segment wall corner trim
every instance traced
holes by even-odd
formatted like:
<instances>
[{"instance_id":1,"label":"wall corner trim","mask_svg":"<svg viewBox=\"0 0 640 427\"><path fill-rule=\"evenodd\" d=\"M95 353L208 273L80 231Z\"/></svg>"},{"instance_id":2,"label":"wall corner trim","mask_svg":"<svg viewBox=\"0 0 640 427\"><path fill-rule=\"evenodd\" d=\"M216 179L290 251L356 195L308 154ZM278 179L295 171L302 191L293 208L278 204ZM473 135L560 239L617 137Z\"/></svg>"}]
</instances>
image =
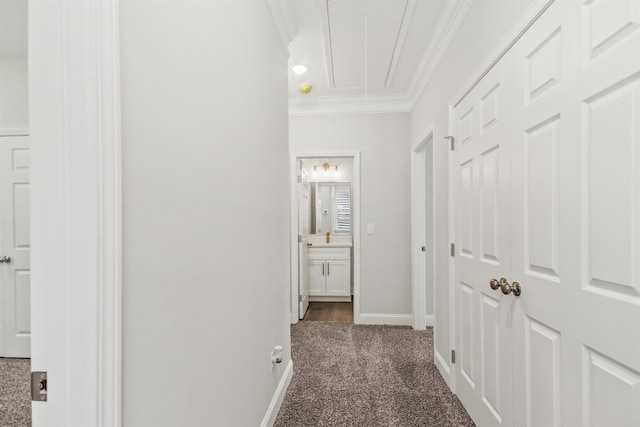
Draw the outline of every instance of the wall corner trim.
<instances>
[{"instance_id":1,"label":"wall corner trim","mask_svg":"<svg viewBox=\"0 0 640 427\"><path fill-rule=\"evenodd\" d=\"M293 362L290 360L285 369L285 371L275 391L272 399L268 407L264 417L259 427L272 427L278 414L285 395L293 375Z\"/></svg>"},{"instance_id":2,"label":"wall corner trim","mask_svg":"<svg viewBox=\"0 0 640 427\"><path fill-rule=\"evenodd\" d=\"M359 320L358 324L371 325L378 325L413 326L413 316L410 314L396 314L374 313L360 313Z\"/></svg>"}]
</instances>

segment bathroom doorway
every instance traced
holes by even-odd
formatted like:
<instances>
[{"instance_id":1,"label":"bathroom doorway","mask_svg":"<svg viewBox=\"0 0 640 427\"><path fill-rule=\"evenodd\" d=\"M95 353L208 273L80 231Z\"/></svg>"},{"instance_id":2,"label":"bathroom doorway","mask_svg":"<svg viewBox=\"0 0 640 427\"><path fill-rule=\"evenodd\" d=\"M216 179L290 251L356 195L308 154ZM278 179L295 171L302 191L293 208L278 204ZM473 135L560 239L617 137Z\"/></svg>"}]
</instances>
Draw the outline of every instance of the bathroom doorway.
<instances>
[{"instance_id":1,"label":"bathroom doorway","mask_svg":"<svg viewBox=\"0 0 640 427\"><path fill-rule=\"evenodd\" d=\"M359 266L360 262L359 197L359 152L345 153L292 153L291 161L291 323L296 323L300 320L332 320L358 323L359 311Z\"/></svg>"}]
</instances>

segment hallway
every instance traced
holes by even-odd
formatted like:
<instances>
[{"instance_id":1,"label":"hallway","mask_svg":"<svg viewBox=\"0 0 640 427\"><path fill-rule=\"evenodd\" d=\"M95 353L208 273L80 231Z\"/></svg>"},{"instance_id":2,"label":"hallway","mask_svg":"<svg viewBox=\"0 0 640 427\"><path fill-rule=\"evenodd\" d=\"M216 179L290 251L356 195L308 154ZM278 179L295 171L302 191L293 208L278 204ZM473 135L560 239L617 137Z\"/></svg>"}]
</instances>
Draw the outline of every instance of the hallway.
<instances>
[{"instance_id":1,"label":"hallway","mask_svg":"<svg viewBox=\"0 0 640 427\"><path fill-rule=\"evenodd\" d=\"M433 330L417 331L407 327L356 325L344 322L301 322L291 327L294 374L274 427L327 426L396 426L400 427L427 426L473 426L474 424L458 400L449 390L433 362Z\"/></svg>"}]
</instances>

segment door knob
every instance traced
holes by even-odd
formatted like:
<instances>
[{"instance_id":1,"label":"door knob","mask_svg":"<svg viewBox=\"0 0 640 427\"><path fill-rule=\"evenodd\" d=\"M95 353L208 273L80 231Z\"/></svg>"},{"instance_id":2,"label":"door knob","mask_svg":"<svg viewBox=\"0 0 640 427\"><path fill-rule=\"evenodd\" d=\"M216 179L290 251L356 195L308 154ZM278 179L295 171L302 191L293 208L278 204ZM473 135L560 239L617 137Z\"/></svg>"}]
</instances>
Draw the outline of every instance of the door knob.
<instances>
[{"instance_id":1,"label":"door knob","mask_svg":"<svg viewBox=\"0 0 640 427\"><path fill-rule=\"evenodd\" d=\"M521 287L519 283L515 281L511 284L509 284L505 278L501 278L500 283L500 287L503 294L507 295L511 293L513 293L513 295L517 297L521 295Z\"/></svg>"},{"instance_id":2,"label":"door knob","mask_svg":"<svg viewBox=\"0 0 640 427\"><path fill-rule=\"evenodd\" d=\"M520 282L514 281L511 286L512 292L513 290L513 295L517 297L521 295L521 287L519 283Z\"/></svg>"},{"instance_id":3,"label":"door knob","mask_svg":"<svg viewBox=\"0 0 640 427\"><path fill-rule=\"evenodd\" d=\"M496 290L501 287L498 280L494 278L493 277L490 281L490 285L491 289Z\"/></svg>"},{"instance_id":4,"label":"door knob","mask_svg":"<svg viewBox=\"0 0 640 427\"><path fill-rule=\"evenodd\" d=\"M0 263L10 263L11 259L10 256L0 256Z\"/></svg>"}]
</instances>

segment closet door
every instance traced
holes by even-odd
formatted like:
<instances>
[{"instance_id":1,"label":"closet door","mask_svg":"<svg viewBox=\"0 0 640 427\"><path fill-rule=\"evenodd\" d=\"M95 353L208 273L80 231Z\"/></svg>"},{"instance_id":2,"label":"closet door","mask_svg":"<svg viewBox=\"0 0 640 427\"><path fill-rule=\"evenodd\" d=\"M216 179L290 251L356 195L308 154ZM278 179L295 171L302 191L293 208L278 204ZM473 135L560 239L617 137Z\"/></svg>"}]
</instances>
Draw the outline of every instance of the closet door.
<instances>
[{"instance_id":1,"label":"closet door","mask_svg":"<svg viewBox=\"0 0 640 427\"><path fill-rule=\"evenodd\" d=\"M454 266L454 299L456 306L456 359L455 364L456 392L478 426L512 425L511 378L511 298L490 287L490 279L509 278L511 264L509 196L509 141L505 138L506 126L505 96L511 89L505 78L507 70L499 63L453 111L453 122L456 148L454 152L453 180L455 209L454 230L455 251Z\"/></svg>"},{"instance_id":2,"label":"closet door","mask_svg":"<svg viewBox=\"0 0 640 427\"><path fill-rule=\"evenodd\" d=\"M513 268L510 279L521 283L522 295L513 298L514 426L640 426L640 229L640 48L640 4L636 1L610 0L569 2L556 1L512 49L513 75L518 81L520 98L514 107L515 121L513 166L519 173L512 173Z\"/></svg>"}]
</instances>

